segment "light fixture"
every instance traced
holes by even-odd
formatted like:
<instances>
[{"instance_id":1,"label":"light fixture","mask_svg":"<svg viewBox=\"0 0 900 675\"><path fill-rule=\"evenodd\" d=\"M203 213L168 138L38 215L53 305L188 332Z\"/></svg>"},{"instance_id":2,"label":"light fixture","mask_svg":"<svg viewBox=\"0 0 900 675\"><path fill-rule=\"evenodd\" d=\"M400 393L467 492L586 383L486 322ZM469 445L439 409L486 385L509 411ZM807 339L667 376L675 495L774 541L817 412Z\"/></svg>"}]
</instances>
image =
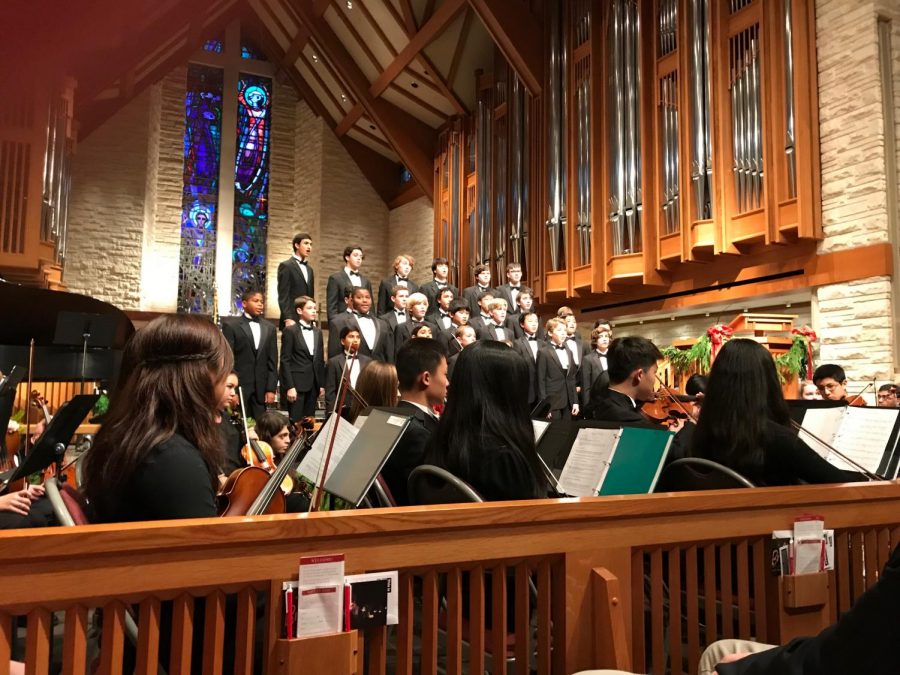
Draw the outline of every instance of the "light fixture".
<instances>
[{"instance_id":1,"label":"light fixture","mask_svg":"<svg viewBox=\"0 0 900 675\"><path fill-rule=\"evenodd\" d=\"M352 0L347 0L347 8L348 10L352 10L353 9L353 5Z\"/></svg>"},{"instance_id":2,"label":"light fixture","mask_svg":"<svg viewBox=\"0 0 900 675\"><path fill-rule=\"evenodd\" d=\"M341 96L341 100L344 102L348 101L347 100L346 95L342 93Z\"/></svg>"},{"instance_id":3,"label":"light fixture","mask_svg":"<svg viewBox=\"0 0 900 675\"><path fill-rule=\"evenodd\" d=\"M313 54L312 57L313 62L318 63L318 56L315 54Z\"/></svg>"}]
</instances>

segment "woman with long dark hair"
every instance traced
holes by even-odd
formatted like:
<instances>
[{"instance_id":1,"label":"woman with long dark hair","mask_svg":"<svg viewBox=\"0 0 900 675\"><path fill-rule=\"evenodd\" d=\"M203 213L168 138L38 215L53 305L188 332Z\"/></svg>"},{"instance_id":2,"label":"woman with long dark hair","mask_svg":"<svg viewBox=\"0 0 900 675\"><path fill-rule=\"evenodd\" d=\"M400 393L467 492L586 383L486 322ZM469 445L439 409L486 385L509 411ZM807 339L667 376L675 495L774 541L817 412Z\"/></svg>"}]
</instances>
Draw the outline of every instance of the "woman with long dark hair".
<instances>
[{"instance_id":1,"label":"woman with long dark hair","mask_svg":"<svg viewBox=\"0 0 900 675\"><path fill-rule=\"evenodd\" d=\"M446 469L471 485L488 501L541 498L547 496L546 485L537 455L533 428L528 405L529 382L528 367L521 355L503 343L494 341L479 341L459 353L445 409L426 456L426 462Z\"/></svg>"},{"instance_id":2,"label":"woman with long dark hair","mask_svg":"<svg viewBox=\"0 0 900 675\"><path fill-rule=\"evenodd\" d=\"M789 411L783 395L772 356L764 347L749 339L733 339L726 343L717 356L711 369L700 415L692 440L691 454L717 462L738 472L757 485L789 485L803 481L809 483L830 483L867 480L860 474L842 470L830 464L799 438L791 428Z\"/></svg>"},{"instance_id":3,"label":"woman with long dark hair","mask_svg":"<svg viewBox=\"0 0 900 675\"><path fill-rule=\"evenodd\" d=\"M115 522L217 516L216 499L217 478L222 460L221 438L216 425L216 409L224 394L226 378L233 366L231 350L218 328L204 318L184 315L161 316L137 332L126 345L119 385L94 445L85 458L83 489L90 501L95 518L103 522Z\"/></svg>"}]
</instances>

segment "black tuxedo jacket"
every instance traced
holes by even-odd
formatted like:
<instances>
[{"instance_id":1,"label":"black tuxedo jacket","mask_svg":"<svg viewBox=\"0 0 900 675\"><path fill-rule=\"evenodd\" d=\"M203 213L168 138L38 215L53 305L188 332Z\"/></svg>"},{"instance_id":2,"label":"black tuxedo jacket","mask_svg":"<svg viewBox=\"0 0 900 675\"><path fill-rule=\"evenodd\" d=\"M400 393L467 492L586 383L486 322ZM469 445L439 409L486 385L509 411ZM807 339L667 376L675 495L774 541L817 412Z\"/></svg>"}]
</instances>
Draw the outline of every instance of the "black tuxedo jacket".
<instances>
[{"instance_id":1,"label":"black tuxedo jacket","mask_svg":"<svg viewBox=\"0 0 900 675\"><path fill-rule=\"evenodd\" d=\"M497 327L493 322L491 322L476 329L476 336L478 340L490 340L499 341L502 339L498 336ZM506 325L504 325L504 335L503 340L515 341L515 332Z\"/></svg>"},{"instance_id":2,"label":"black tuxedo jacket","mask_svg":"<svg viewBox=\"0 0 900 675\"><path fill-rule=\"evenodd\" d=\"M576 377L577 369L571 349L567 347L569 364L568 370L563 369L553 347L546 343L538 352L536 363L537 371L538 400L549 399L551 404L551 410L562 410L578 403L576 388Z\"/></svg>"},{"instance_id":3,"label":"black tuxedo jacket","mask_svg":"<svg viewBox=\"0 0 900 675\"><path fill-rule=\"evenodd\" d=\"M537 403L538 399L537 366L537 354L533 352L530 346L529 341L524 335L513 341L513 348L521 355L528 365L529 379L529 403L533 405ZM539 337L537 338L538 352L539 354L543 344Z\"/></svg>"},{"instance_id":4,"label":"black tuxedo jacket","mask_svg":"<svg viewBox=\"0 0 900 675\"><path fill-rule=\"evenodd\" d=\"M345 312L347 306L344 300L344 289L353 285L346 271L342 269L330 275L327 282L326 293L326 298L327 316L330 329L330 321L336 316ZM371 283L367 277L360 275L360 286L369 290L374 302L374 297Z\"/></svg>"},{"instance_id":5,"label":"black tuxedo jacket","mask_svg":"<svg viewBox=\"0 0 900 675\"><path fill-rule=\"evenodd\" d=\"M438 425L438 420L411 403L401 400L397 406L398 410L411 417L410 423L382 470L381 474L385 480L398 506L410 505L407 487L408 478L413 469L423 464L427 446Z\"/></svg>"},{"instance_id":6,"label":"black tuxedo jacket","mask_svg":"<svg viewBox=\"0 0 900 675\"><path fill-rule=\"evenodd\" d=\"M377 301L376 313L380 316L391 310L393 306L391 299L391 292L393 287L397 285L397 278L394 274L384 279L380 282ZM418 291L419 287L413 280L407 278L406 286L411 294Z\"/></svg>"},{"instance_id":7,"label":"black tuxedo jacket","mask_svg":"<svg viewBox=\"0 0 900 675\"><path fill-rule=\"evenodd\" d=\"M308 271L309 281L304 278L297 260L292 257L279 264L277 271L278 302L280 310L280 317L281 323L288 319L297 321L297 314L294 302L296 298L305 295L314 298L315 286L313 267L306 265Z\"/></svg>"},{"instance_id":8,"label":"black tuxedo jacket","mask_svg":"<svg viewBox=\"0 0 900 675\"><path fill-rule=\"evenodd\" d=\"M429 310L437 305L437 296L440 289L437 281L433 280L420 286L418 290L426 296L429 302ZM447 283L444 287L448 287L454 292L454 298L460 297L458 288L452 284Z\"/></svg>"},{"instance_id":9,"label":"black tuxedo jacket","mask_svg":"<svg viewBox=\"0 0 900 675\"><path fill-rule=\"evenodd\" d=\"M346 361L346 357L343 352L338 355L328 359L325 369L325 409L327 414L333 410L335 401L339 392L341 376L345 367ZM359 366L360 374L372 360L371 358L363 355L357 355ZM352 403L352 396L348 394L345 398L345 405Z\"/></svg>"},{"instance_id":10,"label":"black tuxedo jacket","mask_svg":"<svg viewBox=\"0 0 900 675\"><path fill-rule=\"evenodd\" d=\"M647 423L648 419L640 412L640 408L634 405L629 397L608 387L592 387L585 413L585 418L608 422L643 423Z\"/></svg>"},{"instance_id":11,"label":"black tuxedo jacket","mask_svg":"<svg viewBox=\"0 0 900 675\"><path fill-rule=\"evenodd\" d=\"M374 346L370 347L367 343L360 329L361 339L359 349L359 354L385 362L393 362L393 337L386 322L373 316L372 318L375 324L376 332ZM345 312L332 318L329 326L328 347L328 355L330 359L344 351L340 341L340 332L344 326L352 326L359 330L359 322L355 313Z\"/></svg>"},{"instance_id":12,"label":"black tuxedo jacket","mask_svg":"<svg viewBox=\"0 0 900 675\"><path fill-rule=\"evenodd\" d=\"M388 311L383 313L378 317L387 323L389 328L393 334L396 329L398 325L397 316L394 311L392 307ZM408 312L406 315L406 319L408 322L409 318Z\"/></svg>"},{"instance_id":13,"label":"black tuxedo jacket","mask_svg":"<svg viewBox=\"0 0 900 675\"><path fill-rule=\"evenodd\" d=\"M262 404L266 392L276 392L278 380L278 358L275 325L264 319L260 319L260 338L259 349L255 348L249 320L245 316L227 317L222 320L222 332L232 349L234 357L234 368L244 392L256 393L256 400Z\"/></svg>"},{"instance_id":14,"label":"black tuxedo jacket","mask_svg":"<svg viewBox=\"0 0 900 675\"><path fill-rule=\"evenodd\" d=\"M406 322L398 325L395 330L393 337L394 359L402 346L411 338L413 328L420 325L410 320ZM434 338L439 340L439 336L444 331L427 319L422 322L430 327Z\"/></svg>"},{"instance_id":15,"label":"black tuxedo jacket","mask_svg":"<svg viewBox=\"0 0 900 675\"><path fill-rule=\"evenodd\" d=\"M313 326L313 333L314 353L310 355L301 325L298 323L285 329L282 334L281 355L281 383L285 393L288 389L295 388L300 392L316 390L325 386L325 360L323 336L322 331L317 326Z\"/></svg>"},{"instance_id":16,"label":"black tuxedo jacket","mask_svg":"<svg viewBox=\"0 0 900 675\"><path fill-rule=\"evenodd\" d=\"M462 299L468 303L470 308L470 312L472 316L476 315L480 313L480 308L478 302L478 298L481 293L487 291L494 293L494 288L480 289L477 285L465 288L462 292Z\"/></svg>"},{"instance_id":17,"label":"black tuxedo jacket","mask_svg":"<svg viewBox=\"0 0 900 675\"><path fill-rule=\"evenodd\" d=\"M603 367L603 363L600 356L596 350L591 350L588 354L583 357L581 368L581 398L583 406L587 406L590 399L590 393L594 387L607 387L609 383L609 378L607 370Z\"/></svg>"}]
</instances>

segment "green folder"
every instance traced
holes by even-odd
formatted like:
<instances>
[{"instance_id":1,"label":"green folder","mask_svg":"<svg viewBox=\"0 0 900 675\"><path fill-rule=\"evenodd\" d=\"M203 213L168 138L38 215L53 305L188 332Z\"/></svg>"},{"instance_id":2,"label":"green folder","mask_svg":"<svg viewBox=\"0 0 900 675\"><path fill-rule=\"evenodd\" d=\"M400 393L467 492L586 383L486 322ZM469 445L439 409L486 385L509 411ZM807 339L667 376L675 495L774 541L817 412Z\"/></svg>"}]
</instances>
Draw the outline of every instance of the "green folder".
<instances>
[{"instance_id":1,"label":"green folder","mask_svg":"<svg viewBox=\"0 0 900 675\"><path fill-rule=\"evenodd\" d=\"M625 427L610 461L610 465L599 491L599 496L612 495L647 494L653 491L667 456L674 434L668 431L641 428Z\"/></svg>"}]
</instances>

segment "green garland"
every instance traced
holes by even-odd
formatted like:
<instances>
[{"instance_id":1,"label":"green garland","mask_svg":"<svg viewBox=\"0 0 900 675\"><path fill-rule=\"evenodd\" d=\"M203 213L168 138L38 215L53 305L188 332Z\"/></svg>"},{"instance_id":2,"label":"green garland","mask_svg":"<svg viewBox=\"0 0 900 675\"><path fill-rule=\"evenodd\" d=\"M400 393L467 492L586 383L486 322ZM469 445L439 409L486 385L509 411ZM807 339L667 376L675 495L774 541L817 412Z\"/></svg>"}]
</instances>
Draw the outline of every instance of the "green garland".
<instances>
[{"instance_id":1,"label":"green garland","mask_svg":"<svg viewBox=\"0 0 900 675\"><path fill-rule=\"evenodd\" d=\"M676 375L685 375L689 373L708 374L711 364L711 342L709 336L704 333L689 350L682 349L672 346L664 347L661 351ZM806 337L796 333L792 338L792 345L789 351L774 358L779 377L783 381L790 375L799 376L804 370L808 352L808 342Z\"/></svg>"},{"instance_id":2,"label":"green garland","mask_svg":"<svg viewBox=\"0 0 900 675\"><path fill-rule=\"evenodd\" d=\"M708 335L703 334L690 349L684 350L673 346L665 347L661 350L676 375L684 375L690 372L705 374L709 372L711 361L711 341Z\"/></svg>"}]
</instances>

